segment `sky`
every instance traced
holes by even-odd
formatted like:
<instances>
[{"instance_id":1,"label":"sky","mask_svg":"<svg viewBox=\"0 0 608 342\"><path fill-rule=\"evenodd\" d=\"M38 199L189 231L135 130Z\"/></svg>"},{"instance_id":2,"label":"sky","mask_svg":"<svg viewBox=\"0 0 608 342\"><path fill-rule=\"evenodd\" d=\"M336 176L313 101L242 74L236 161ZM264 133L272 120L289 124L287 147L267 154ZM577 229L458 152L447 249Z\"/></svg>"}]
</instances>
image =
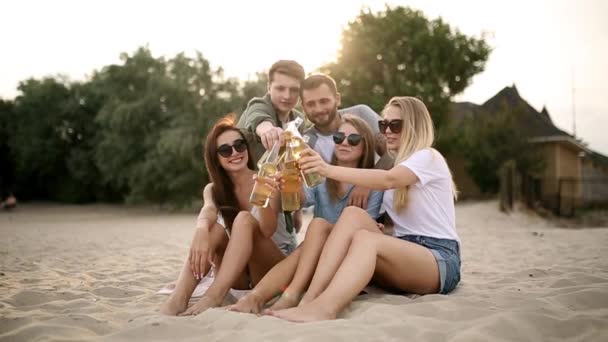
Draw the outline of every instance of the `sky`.
<instances>
[{"instance_id":1,"label":"sky","mask_svg":"<svg viewBox=\"0 0 608 342\"><path fill-rule=\"evenodd\" d=\"M576 135L598 152L608 155L608 98L603 91L608 81L608 1L600 0L514 0L508 1L459 0L364 1L350 0L250 1L222 0L174 1L56 0L52 1L6 0L2 2L0 70L0 97L11 99L18 95L17 85L22 80L60 74L66 75L73 80L84 80L90 74L106 65L119 63L120 52L132 53L139 47L147 44L155 56L171 57L180 52L192 55L198 50L216 67L223 67L226 75L246 79L267 68L277 59L296 59L310 72L337 57L342 29L365 7L374 11L383 9L385 4L409 6L422 11L429 19L441 17L454 28L468 35L480 37L484 34L493 49L484 72L474 77L472 84L454 100L481 104L506 86L516 85L520 95L539 111L546 106L556 126L570 133L576 128Z\"/></svg>"}]
</instances>

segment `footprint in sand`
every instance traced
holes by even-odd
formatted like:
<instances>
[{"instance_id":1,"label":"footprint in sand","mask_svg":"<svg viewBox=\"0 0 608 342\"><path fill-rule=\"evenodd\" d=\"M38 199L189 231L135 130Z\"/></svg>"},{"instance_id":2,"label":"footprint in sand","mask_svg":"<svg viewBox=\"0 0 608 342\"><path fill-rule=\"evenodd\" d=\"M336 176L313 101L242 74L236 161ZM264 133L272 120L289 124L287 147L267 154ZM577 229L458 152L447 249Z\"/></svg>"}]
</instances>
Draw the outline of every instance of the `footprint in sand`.
<instances>
[{"instance_id":1,"label":"footprint in sand","mask_svg":"<svg viewBox=\"0 0 608 342\"><path fill-rule=\"evenodd\" d=\"M144 294L144 292L140 291L129 290L110 286L104 286L106 287L101 287L93 290L92 293L98 296L106 298L123 298L132 297Z\"/></svg>"},{"instance_id":2,"label":"footprint in sand","mask_svg":"<svg viewBox=\"0 0 608 342\"><path fill-rule=\"evenodd\" d=\"M55 291L44 291L24 290L12 296L7 300L5 302L14 306L17 307L33 306L60 300L68 301L76 299L80 297L80 296L74 293L67 291L63 292Z\"/></svg>"}]
</instances>

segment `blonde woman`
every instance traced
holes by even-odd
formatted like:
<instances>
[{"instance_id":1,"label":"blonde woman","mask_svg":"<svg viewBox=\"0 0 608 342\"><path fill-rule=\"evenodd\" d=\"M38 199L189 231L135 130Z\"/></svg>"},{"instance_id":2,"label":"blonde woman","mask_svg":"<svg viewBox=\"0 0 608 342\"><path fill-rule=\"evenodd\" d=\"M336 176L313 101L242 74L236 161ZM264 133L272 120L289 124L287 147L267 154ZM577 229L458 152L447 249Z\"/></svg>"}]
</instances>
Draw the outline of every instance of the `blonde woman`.
<instances>
[{"instance_id":1,"label":"blonde woman","mask_svg":"<svg viewBox=\"0 0 608 342\"><path fill-rule=\"evenodd\" d=\"M346 168L327 164L317 153L309 149L301 162L301 168L307 172L318 172L328 178L378 190L386 190L383 201L386 211L394 223L393 236L384 235L367 213L357 207L347 207L338 220L325 244L309 289L297 308L270 312L274 316L297 322L333 319L371 282L386 289L418 294L449 293L455 288L460 279L460 242L455 226L455 214L454 203L456 191L448 165L442 155L432 147L434 140L434 131L431 117L424 103L414 97L394 97L383 109L384 120L379 122L380 131L386 135L387 147L395 156L395 166L389 171Z\"/></svg>"}]
</instances>

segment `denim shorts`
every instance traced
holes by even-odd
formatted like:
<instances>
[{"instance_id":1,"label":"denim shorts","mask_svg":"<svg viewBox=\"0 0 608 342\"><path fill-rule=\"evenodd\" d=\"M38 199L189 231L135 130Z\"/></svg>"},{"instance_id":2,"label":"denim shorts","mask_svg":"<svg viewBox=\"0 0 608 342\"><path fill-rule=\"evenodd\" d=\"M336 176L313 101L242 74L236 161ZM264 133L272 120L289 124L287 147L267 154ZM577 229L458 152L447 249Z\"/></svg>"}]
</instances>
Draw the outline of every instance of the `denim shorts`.
<instances>
[{"instance_id":1,"label":"denim shorts","mask_svg":"<svg viewBox=\"0 0 608 342\"><path fill-rule=\"evenodd\" d=\"M406 235L397 238L420 245L429 249L434 256L438 265L440 276L440 294L448 294L456 287L460 280L460 271L461 263L459 247L459 243L455 240L435 238L431 237L416 235Z\"/></svg>"}]
</instances>

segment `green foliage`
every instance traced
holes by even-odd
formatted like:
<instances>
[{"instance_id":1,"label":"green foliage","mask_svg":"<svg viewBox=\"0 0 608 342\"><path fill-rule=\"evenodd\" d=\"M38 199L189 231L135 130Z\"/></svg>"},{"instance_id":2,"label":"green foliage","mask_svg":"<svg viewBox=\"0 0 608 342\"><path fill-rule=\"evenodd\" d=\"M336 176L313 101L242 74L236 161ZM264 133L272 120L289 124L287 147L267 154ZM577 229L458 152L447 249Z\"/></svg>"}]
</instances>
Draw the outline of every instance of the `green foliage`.
<instances>
[{"instance_id":1,"label":"green foliage","mask_svg":"<svg viewBox=\"0 0 608 342\"><path fill-rule=\"evenodd\" d=\"M14 156L9 145L9 138L13 136L15 115L14 114L14 102L0 99L0 182L0 201L4 200L4 198L14 191L15 179L15 175Z\"/></svg>"},{"instance_id":2,"label":"green foliage","mask_svg":"<svg viewBox=\"0 0 608 342\"><path fill-rule=\"evenodd\" d=\"M236 80L224 78L222 69L212 70L207 60L199 53L193 58L180 54L170 59L154 58L148 48L141 48L131 55L122 53L120 64L107 66L93 74L91 79L83 83L72 82L62 77L48 77L40 80L30 79L21 83L19 89L21 93L14 102L0 101L0 157L2 161L2 192L15 191L20 199L42 199L76 203L94 201L127 201L135 203L147 202L177 206L188 205L196 198L200 198L200 190L207 180L202 151L204 138L212 125L219 117L244 106L246 102ZM251 82L246 88L255 91L258 82Z\"/></svg>"},{"instance_id":3,"label":"green foliage","mask_svg":"<svg viewBox=\"0 0 608 342\"><path fill-rule=\"evenodd\" d=\"M21 95L16 98L15 102L13 126L8 143L14 158L17 188L20 198L41 198L69 202L81 202L93 200L96 169L90 156L93 149L96 129L93 120L97 110L85 104L86 85L70 84L66 79L59 77L57 79L48 77L41 80L30 79L20 83L19 88Z\"/></svg>"},{"instance_id":4,"label":"green foliage","mask_svg":"<svg viewBox=\"0 0 608 342\"><path fill-rule=\"evenodd\" d=\"M524 122L523 116L524 108L519 106L509 107L505 102L500 110L494 113L483 112L467 122L464 129L464 134L454 142L466 157L467 163L467 170L475 182L483 193L497 193L499 189L499 180L498 171L503 164L510 160L514 160L518 170L523 174L539 172L544 166L543 160L537 151L531 147L526 135L522 133L521 126Z\"/></svg>"},{"instance_id":5,"label":"green foliage","mask_svg":"<svg viewBox=\"0 0 608 342\"><path fill-rule=\"evenodd\" d=\"M266 72L257 72L254 79L250 80L247 80L244 84L242 91L242 98L246 101L254 97L261 97L265 95L267 91L268 85L268 76ZM245 108L243 106L243 111Z\"/></svg>"},{"instance_id":6,"label":"green foliage","mask_svg":"<svg viewBox=\"0 0 608 342\"><path fill-rule=\"evenodd\" d=\"M238 94L238 83L233 80L225 80L221 69L212 70L200 53L193 59L180 54L166 62L163 58L154 58L148 49L141 48L131 56L122 54L124 65L113 65L105 68L94 76L92 81L105 99L96 121L101 127L100 139L95 158L102 175L103 182L126 193L128 202L138 202L169 203L175 205L187 205L196 197L200 197L200 191L206 180L206 171L203 166L202 151L202 142L212 124L218 117L231 111L242 101Z\"/></svg>"},{"instance_id":7,"label":"green foliage","mask_svg":"<svg viewBox=\"0 0 608 342\"><path fill-rule=\"evenodd\" d=\"M432 114L436 127L441 128L444 116L451 97L462 92L470 83L474 75L483 71L490 49L484 40L468 37L453 29L441 19L429 20L420 12L404 7L386 7L385 11L374 13L370 11L361 11L359 15L342 33L341 47L337 61L323 67L322 70L335 77L344 100L343 106L365 103L377 110L381 109L392 96L416 96L424 101Z\"/></svg>"}]
</instances>

